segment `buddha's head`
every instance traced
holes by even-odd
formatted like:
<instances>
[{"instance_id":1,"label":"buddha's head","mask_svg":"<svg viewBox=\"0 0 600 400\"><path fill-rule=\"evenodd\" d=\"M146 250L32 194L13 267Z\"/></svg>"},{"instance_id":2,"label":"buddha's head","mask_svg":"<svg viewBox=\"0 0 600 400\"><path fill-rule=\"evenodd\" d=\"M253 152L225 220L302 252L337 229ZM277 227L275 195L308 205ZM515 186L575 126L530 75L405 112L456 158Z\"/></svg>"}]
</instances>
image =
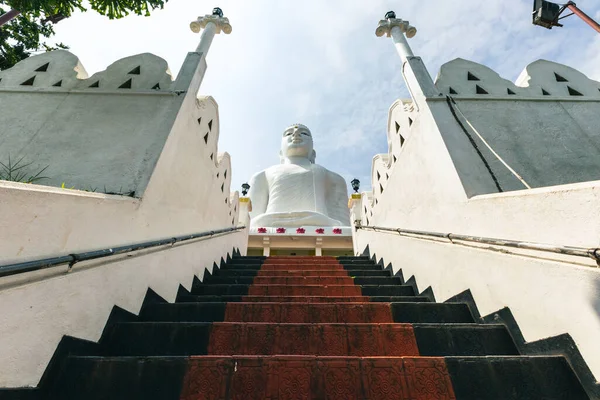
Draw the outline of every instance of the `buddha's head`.
<instances>
[{"instance_id":1,"label":"buddha's head","mask_svg":"<svg viewBox=\"0 0 600 400\"><path fill-rule=\"evenodd\" d=\"M284 130L281 145L280 158L281 156L282 162L285 158L296 157L304 157L308 159L313 163L315 162L316 154L313 147L313 139L310 130L305 125L299 124L294 124Z\"/></svg>"}]
</instances>

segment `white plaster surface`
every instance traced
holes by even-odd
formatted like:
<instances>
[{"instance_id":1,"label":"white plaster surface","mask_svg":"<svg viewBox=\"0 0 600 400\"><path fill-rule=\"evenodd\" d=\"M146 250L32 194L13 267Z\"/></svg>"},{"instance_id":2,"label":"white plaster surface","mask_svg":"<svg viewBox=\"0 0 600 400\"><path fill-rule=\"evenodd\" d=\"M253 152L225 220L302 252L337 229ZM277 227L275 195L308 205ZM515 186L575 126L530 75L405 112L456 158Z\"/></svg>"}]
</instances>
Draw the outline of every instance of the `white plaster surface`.
<instances>
[{"instance_id":1,"label":"white plaster surface","mask_svg":"<svg viewBox=\"0 0 600 400\"><path fill-rule=\"evenodd\" d=\"M556 82L555 70L578 90L582 86L599 85L566 67L546 62L535 63L528 67L526 77L519 84L529 83L530 87L517 86L501 78L490 69L464 60L456 60L445 65L435 84L444 95L452 86L460 95L453 95L459 108L492 146L534 189L523 190L523 184L513 175L477 140L478 145L505 192L499 193L487 168L452 115L444 96L429 96L427 82L416 78L425 74L418 64L405 63L403 72L414 102L398 101L391 107L388 128L389 154L373 158L373 192L363 193L359 218L364 225L470 235L572 246L600 247L600 181L598 131L600 104L596 95L582 96L534 96L531 92L536 84L549 79L554 81L549 87L555 91L566 82ZM562 260L559 256L540 252L518 256L390 234L359 230L353 237L356 252L362 252L368 244L370 252L402 269L406 278L414 274L421 290L431 285L439 301L470 288L483 315L507 306L511 308L528 341L564 333L571 334L595 375L600 377L600 351L596 341L600 334L600 272L591 259ZM475 95L476 84L485 85L490 95ZM470 70L480 81L468 81L467 74ZM403 146L398 146L399 134L406 135ZM517 95L508 95L507 88L513 88Z\"/></svg>"},{"instance_id":2,"label":"white plaster surface","mask_svg":"<svg viewBox=\"0 0 600 400\"><path fill-rule=\"evenodd\" d=\"M593 81L580 72L563 65L543 60L539 60L527 66L515 84L502 78L494 71L480 64L460 59L456 59L442 66L436 84L442 93L451 95L456 101L455 109L478 147L503 191L525 189L525 185L508 169L506 164L531 187L541 187L600 179L600 134L597 127L600 122L600 82ZM450 113L444 99L435 103L430 98L429 107L435 118L469 196L499 191L496 185L484 182L491 181L491 174L481 161L480 157L472 152L473 146L462 131L455 129L459 126ZM484 90L489 94L477 94L477 86ZM495 156L486 145L484 141L495 151ZM450 94L450 87L457 93Z\"/></svg>"},{"instance_id":3,"label":"white plaster surface","mask_svg":"<svg viewBox=\"0 0 600 400\"><path fill-rule=\"evenodd\" d=\"M18 139L14 134L21 126L19 133L36 140L48 133L43 149L37 141L39 158L48 155L65 170L78 175L59 179L70 186L87 173L106 179L147 175L142 199L19 183L0 182L0 265L237 226L239 212L238 193L230 193L231 165L228 153L218 153L219 120L217 103L210 97L196 97L206 66L202 54L190 52L170 93L122 96L99 94L87 95L72 90L60 93L13 91L6 95L0 88L0 101L4 107L7 98L39 105L48 96L60 96L65 108L56 108L71 120L52 125L43 115L52 112L40 107L39 117L11 121L11 132L1 131L0 144L3 151L9 137L11 143ZM136 313L149 286L168 300L173 300L179 284L191 285L193 274L202 275L204 270L237 248L246 255L247 230L238 233L180 246L161 252L150 251L138 257L101 260L91 268L85 263L77 264L73 272L66 274L61 268L0 279L0 387L35 386L60 339L65 334L96 341L114 304ZM136 111L153 118L140 125L125 115ZM95 150L109 144L117 156ZM91 118L87 100L95 104L96 119ZM122 122L118 130L107 129L108 124ZM35 133L31 121L46 130ZM132 161L136 166L122 164L124 160ZM88 152L80 145L87 140ZM134 131L137 139L126 139ZM146 163L142 169L137 169L138 162ZM77 65L71 57L69 66Z\"/></svg>"},{"instance_id":4,"label":"white plaster surface","mask_svg":"<svg viewBox=\"0 0 600 400\"><path fill-rule=\"evenodd\" d=\"M490 314L504 307L509 307L521 329L526 341L533 341L568 332L573 338L588 365L596 377L600 376L600 349L597 342L600 332L600 272L597 268L572 265L564 263L507 254L424 240L364 231L360 231L357 236L359 249L369 244L371 253L384 260L385 264L392 262L395 271L401 268L406 279L414 275L420 290L431 286L438 301L443 301L469 288L482 315Z\"/></svg>"},{"instance_id":5,"label":"white plaster surface","mask_svg":"<svg viewBox=\"0 0 600 400\"><path fill-rule=\"evenodd\" d=\"M98 341L114 304L134 313L138 314L148 287L152 289L168 301L173 302L180 284L190 290L194 274L202 278L206 267L212 272L213 261L217 263L235 248L245 249L247 238L245 231L178 246L157 251L150 251L130 257L117 257L99 262L77 264L71 273L65 273L66 267L62 268L59 275L39 281L0 291L0 387L35 386L63 335L68 335L93 341Z\"/></svg>"},{"instance_id":6,"label":"white plaster surface","mask_svg":"<svg viewBox=\"0 0 600 400\"><path fill-rule=\"evenodd\" d=\"M67 51L56 51L28 58L10 69L0 72L0 107L3 111L0 115L0 161L6 163L9 155L13 161L24 156L24 162L34 162L29 171L33 173L47 166L43 175L49 178L39 182L45 185L59 187L64 183L66 187L102 192L125 193L134 192L135 197L142 197L160 154L177 119L187 118L193 121L202 116L202 110L198 109L184 115L180 113L187 91L196 95L206 67L205 59L198 53L189 53L176 80L172 80L167 64L163 59L147 53L121 59L110 65L106 70L89 77L75 56ZM190 127L200 135L206 134L206 121L203 126ZM24 87L23 82L35 76L33 85ZM47 64L47 71L34 71ZM131 88L119 88L129 81ZM61 87L52 86L61 80Z\"/></svg>"}]
</instances>

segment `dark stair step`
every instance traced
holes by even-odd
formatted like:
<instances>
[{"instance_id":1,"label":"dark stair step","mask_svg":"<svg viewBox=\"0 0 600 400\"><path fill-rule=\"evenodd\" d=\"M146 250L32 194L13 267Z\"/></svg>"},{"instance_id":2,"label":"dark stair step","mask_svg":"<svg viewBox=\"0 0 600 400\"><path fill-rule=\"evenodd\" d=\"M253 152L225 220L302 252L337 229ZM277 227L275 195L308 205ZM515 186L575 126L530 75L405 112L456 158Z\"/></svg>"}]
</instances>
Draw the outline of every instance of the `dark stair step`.
<instances>
[{"instance_id":1,"label":"dark stair step","mask_svg":"<svg viewBox=\"0 0 600 400\"><path fill-rule=\"evenodd\" d=\"M391 303L391 306L394 322L401 323L474 323L475 321L467 304L463 303L410 303Z\"/></svg>"},{"instance_id":2,"label":"dark stair step","mask_svg":"<svg viewBox=\"0 0 600 400\"><path fill-rule=\"evenodd\" d=\"M561 356L490 357L446 357L446 363L457 399L464 400L510 400L533 399L559 399L580 400L589 399L579 381L565 358Z\"/></svg>"},{"instance_id":3,"label":"dark stair step","mask_svg":"<svg viewBox=\"0 0 600 400\"><path fill-rule=\"evenodd\" d=\"M352 284L348 285L279 285L275 284L267 285L257 285L255 284L249 287L248 295L257 296L313 296L358 296L362 295L360 286Z\"/></svg>"},{"instance_id":4,"label":"dark stair step","mask_svg":"<svg viewBox=\"0 0 600 400\"><path fill-rule=\"evenodd\" d=\"M240 302L246 296L238 295L221 295L223 296L215 295L198 295L187 294L183 295L179 295L176 302L179 303L202 302Z\"/></svg>"},{"instance_id":5,"label":"dark stair step","mask_svg":"<svg viewBox=\"0 0 600 400\"><path fill-rule=\"evenodd\" d=\"M51 394L50 399L73 400L138 400L157 399L166 400L212 398L236 398L245 399L288 398L291 392L298 398L361 399L417 399L434 398L440 400L456 398L460 400L589 399L563 357L485 357L461 358L381 357L341 357L281 356L259 357L244 356L226 357L205 356L199 357L72 357L67 358L66 367ZM380 379L366 379L375 375Z\"/></svg>"},{"instance_id":6,"label":"dark stair step","mask_svg":"<svg viewBox=\"0 0 600 400\"><path fill-rule=\"evenodd\" d=\"M132 323L116 323L107 327L102 342L102 355L107 356L173 356L196 355L206 355L210 335L213 323L207 322L134 322Z\"/></svg>"},{"instance_id":7,"label":"dark stair step","mask_svg":"<svg viewBox=\"0 0 600 400\"><path fill-rule=\"evenodd\" d=\"M337 256L336 258L341 261L346 260L370 260L372 259L368 256Z\"/></svg>"},{"instance_id":8,"label":"dark stair step","mask_svg":"<svg viewBox=\"0 0 600 400\"><path fill-rule=\"evenodd\" d=\"M248 294L249 285L247 284L195 284L195 281L192 289L191 294L196 295L244 295Z\"/></svg>"},{"instance_id":9,"label":"dark stair step","mask_svg":"<svg viewBox=\"0 0 600 400\"><path fill-rule=\"evenodd\" d=\"M363 295L368 296L415 296L416 294L413 286L409 285L361 285L361 291Z\"/></svg>"},{"instance_id":10,"label":"dark stair step","mask_svg":"<svg viewBox=\"0 0 600 400\"><path fill-rule=\"evenodd\" d=\"M453 324L430 324L425 325L415 324L413 326L419 350L420 356L473 356L496 355L520 355L505 325L495 324L491 325Z\"/></svg>"},{"instance_id":11,"label":"dark stair step","mask_svg":"<svg viewBox=\"0 0 600 400\"><path fill-rule=\"evenodd\" d=\"M221 270L229 270L233 269L238 270L246 270L257 271L261 269L262 265L260 264L241 264L237 263L239 264L228 264L224 265L219 268Z\"/></svg>"},{"instance_id":12,"label":"dark stair step","mask_svg":"<svg viewBox=\"0 0 600 400\"><path fill-rule=\"evenodd\" d=\"M380 271L384 270L379 265L371 264L360 264L356 263L358 264L353 264L343 265L343 269L350 271L357 270L365 270Z\"/></svg>"},{"instance_id":13,"label":"dark stair step","mask_svg":"<svg viewBox=\"0 0 600 400\"><path fill-rule=\"evenodd\" d=\"M364 258L361 258L357 259L338 259L338 262L345 265L356 264L365 264L376 265L376 263L372 260Z\"/></svg>"},{"instance_id":14,"label":"dark stair step","mask_svg":"<svg viewBox=\"0 0 600 400\"><path fill-rule=\"evenodd\" d=\"M222 277L253 277L258 274L258 270L246 269L214 269L211 276Z\"/></svg>"},{"instance_id":15,"label":"dark stair step","mask_svg":"<svg viewBox=\"0 0 600 400\"><path fill-rule=\"evenodd\" d=\"M421 303L426 302L431 302L431 299L429 297L421 296L368 296L367 298L373 302L395 302L393 303L400 302L417 302Z\"/></svg>"},{"instance_id":16,"label":"dark stair step","mask_svg":"<svg viewBox=\"0 0 600 400\"><path fill-rule=\"evenodd\" d=\"M189 359L185 357L83 357L69 356L66 361L64 369L50 390L48 400L145 400L149 399L172 400L179 400L184 377L189 365Z\"/></svg>"},{"instance_id":17,"label":"dark stair step","mask_svg":"<svg viewBox=\"0 0 600 400\"><path fill-rule=\"evenodd\" d=\"M467 305L463 303L381 303L375 302L353 303L263 303L259 302L247 303L199 303L180 303L170 304L166 303L150 304L141 311L140 316L140 321L187 322L219 322L223 321L238 322L308 323L386 323L390 322L403 323L475 323L474 319Z\"/></svg>"},{"instance_id":18,"label":"dark stair step","mask_svg":"<svg viewBox=\"0 0 600 400\"><path fill-rule=\"evenodd\" d=\"M41 400L45 399L41 390L37 388L0 388L0 399L5 400Z\"/></svg>"},{"instance_id":19,"label":"dark stair step","mask_svg":"<svg viewBox=\"0 0 600 400\"><path fill-rule=\"evenodd\" d=\"M263 264L265 260L250 258L234 258L225 263L227 265L259 265Z\"/></svg>"},{"instance_id":20,"label":"dark stair step","mask_svg":"<svg viewBox=\"0 0 600 400\"><path fill-rule=\"evenodd\" d=\"M260 260L264 260L268 257L266 256L235 256L230 259L236 260L239 259L243 259Z\"/></svg>"},{"instance_id":21,"label":"dark stair step","mask_svg":"<svg viewBox=\"0 0 600 400\"><path fill-rule=\"evenodd\" d=\"M335 356L419 356L419 351L413 330L410 324L286 324L264 323L118 323L110 326L102 342L104 356L175 356L198 355L300 355Z\"/></svg>"},{"instance_id":22,"label":"dark stair step","mask_svg":"<svg viewBox=\"0 0 600 400\"><path fill-rule=\"evenodd\" d=\"M251 285L253 282L255 277L241 276L226 277L218 276L207 276L202 282L203 285ZM195 288L193 286L192 290L193 292Z\"/></svg>"},{"instance_id":23,"label":"dark stair step","mask_svg":"<svg viewBox=\"0 0 600 400\"><path fill-rule=\"evenodd\" d=\"M390 277L392 276L390 271L388 270L380 270L382 269L374 270L358 270L354 269L352 270L348 270L347 272L349 276L360 277Z\"/></svg>"},{"instance_id":24,"label":"dark stair step","mask_svg":"<svg viewBox=\"0 0 600 400\"><path fill-rule=\"evenodd\" d=\"M222 302L208 302L204 303L174 303L176 304L162 303L150 304L142 309L139 316L140 321L173 322L220 322L224 321L226 307L228 303Z\"/></svg>"},{"instance_id":25,"label":"dark stair step","mask_svg":"<svg viewBox=\"0 0 600 400\"><path fill-rule=\"evenodd\" d=\"M354 283L360 285L402 285L403 283L401 278L397 277L372 277L369 276L365 277L354 277ZM351 275L352 277L352 272Z\"/></svg>"}]
</instances>

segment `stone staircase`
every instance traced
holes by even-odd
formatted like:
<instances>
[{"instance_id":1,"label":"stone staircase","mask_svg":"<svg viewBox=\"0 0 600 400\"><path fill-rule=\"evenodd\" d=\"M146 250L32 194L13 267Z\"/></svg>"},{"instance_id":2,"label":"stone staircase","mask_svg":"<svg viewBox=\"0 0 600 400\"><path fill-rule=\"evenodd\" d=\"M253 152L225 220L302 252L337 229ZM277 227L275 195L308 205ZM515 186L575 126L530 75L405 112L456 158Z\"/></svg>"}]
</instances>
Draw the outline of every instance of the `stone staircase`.
<instances>
[{"instance_id":1,"label":"stone staircase","mask_svg":"<svg viewBox=\"0 0 600 400\"><path fill-rule=\"evenodd\" d=\"M566 359L560 356L521 356L505 324L477 324L467 303L434 303L429 296L419 296L414 287L365 257L235 257L201 281L195 279L190 293L181 286L175 304L169 304L149 290L139 317L115 307L99 343L93 343L67 337L63 340L37 389L3 392L8 399L176 399L189 400L212 399L411 399L589 399Z\"/></svg>"}]
</instances>

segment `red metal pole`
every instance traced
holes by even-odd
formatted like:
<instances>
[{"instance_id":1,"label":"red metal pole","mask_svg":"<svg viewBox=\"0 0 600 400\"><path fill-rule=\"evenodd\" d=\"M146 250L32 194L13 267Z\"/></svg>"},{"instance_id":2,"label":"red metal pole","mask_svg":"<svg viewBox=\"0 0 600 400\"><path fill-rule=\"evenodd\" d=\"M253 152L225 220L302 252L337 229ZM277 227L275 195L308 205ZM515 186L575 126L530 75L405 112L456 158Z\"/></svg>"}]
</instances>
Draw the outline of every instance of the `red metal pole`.
<instances>
[{"instance_id":1,"label":"red metal pole","mask_svg":"<svg viewBox=\"0 0 600 400\"><path fill-rule=\"evenodd\" d=\"M9 22L20 14L20 11L13 9L12 9L0 16L0 27L5 24Z\"/></svg>"},{"instance_id":2,"label":"red metal pole","mask_svg":"<svg viewBox=\"0 0 600 400\"><path fill-rule=\"evenodd\" d=\"M585 13L576 6L575 3L571 2L567 4L567 8L582 19L585 22L598 32L600 33L600 25Z\"/></svg>"}]
</instances>

